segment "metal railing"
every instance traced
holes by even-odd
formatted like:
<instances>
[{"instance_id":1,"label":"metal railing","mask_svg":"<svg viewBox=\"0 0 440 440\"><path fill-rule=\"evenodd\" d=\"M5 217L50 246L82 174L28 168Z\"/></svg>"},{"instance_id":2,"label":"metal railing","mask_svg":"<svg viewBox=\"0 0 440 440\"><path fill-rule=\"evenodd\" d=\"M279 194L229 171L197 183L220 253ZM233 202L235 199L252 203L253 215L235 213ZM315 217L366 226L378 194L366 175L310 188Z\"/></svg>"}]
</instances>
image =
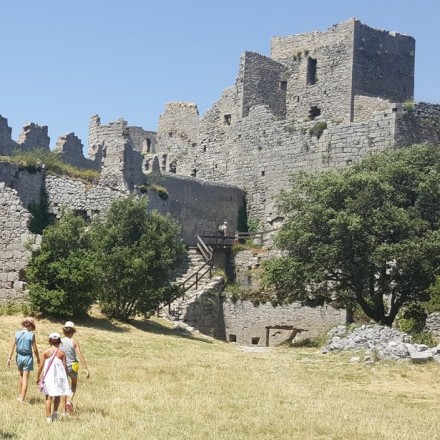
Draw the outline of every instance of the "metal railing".
<instances>
[{"instance_id":1,"label":"metal railing","mask_svg":"<svg viewBox=\"0 0 440 440\"><path fill-rule=\"evenodd\" d=\"M243 243L248 240L252 240L255 244L263 246L267 243L269 239L268 235L272 232L279 230L281 228L276 228L268 230L253 232L236 232L235 235L231 235L223 236L219 234L213 235L203 233L202 236L206 243L212 246L217 247L222 247L220 246L229 247L238 243Z\"/></svg>"},{"instance_id":2,"label":"metal railing","mask_svg":"<svg viewBox=\"0 0 440 440\"><path fill-rule=\"evenodd\" d=\"M160 305L157 310L157 315L159 315L160 309L165 309L168 305L168 315L171 316L171 303L179 298L184 299L185 297L185 293L194 286L197 290L200 280L209 274L209 278L212 278L213 260L213 249L203 241L203 239L197 234L197 244L196 246L199 251L206 262L194 273L187 278L182 281L179 285L183 291L182 295L175 298L171 301Z\"/></svg>"}]
</instances>

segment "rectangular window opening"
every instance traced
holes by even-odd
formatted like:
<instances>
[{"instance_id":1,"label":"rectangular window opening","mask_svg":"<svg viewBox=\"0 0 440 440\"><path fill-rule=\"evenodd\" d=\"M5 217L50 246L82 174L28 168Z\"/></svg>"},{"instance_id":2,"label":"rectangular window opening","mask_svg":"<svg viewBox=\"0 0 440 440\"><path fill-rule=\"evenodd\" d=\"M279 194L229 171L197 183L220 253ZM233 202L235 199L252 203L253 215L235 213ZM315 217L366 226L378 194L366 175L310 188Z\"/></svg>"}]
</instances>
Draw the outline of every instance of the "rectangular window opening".
<instances>
[{"instance_id":1,"label":"rectangular window opening","mask_svg":"<svg viewBox=\"0 0 440 440\"><path fill-rule=\"evenodd\" d=\"M231 114L225 114L224 117L224 124L227 125L231 125Z\"/></svg>"},{"instance_id":2,"label":"rectangular window opening","mask_svg":"<svg viewBox=\"0 0 440 440\"><path fill-rule=\"evenodd\" d=\"M307 71L307 85L312 85L316 83L317 81L317 60L313 58L308 58Z\"/></svg>"}]
</instances>

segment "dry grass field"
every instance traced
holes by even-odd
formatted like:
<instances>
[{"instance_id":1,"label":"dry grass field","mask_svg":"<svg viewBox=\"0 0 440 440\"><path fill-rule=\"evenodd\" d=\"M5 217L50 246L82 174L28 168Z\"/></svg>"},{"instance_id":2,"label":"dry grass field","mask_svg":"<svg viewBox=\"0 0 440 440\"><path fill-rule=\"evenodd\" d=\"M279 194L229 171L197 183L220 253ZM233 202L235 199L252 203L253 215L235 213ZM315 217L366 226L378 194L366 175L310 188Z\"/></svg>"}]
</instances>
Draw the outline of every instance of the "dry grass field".
<instances>
[{"instance_id":1,"label":"dry grass field","mask_svg":"<svg viewBox=\"0 0 440 440\"><path fill-rule=\"evenodd\" d=\"M22 317L1 315L0 320L0 359L3 364L0 370L0 439L56 439L71 440L84 439L231 440L336 439L345 440L440 439L440 364L414 365L403 363L379 363L369 367L348 362L349 355L320 355L319 350L280 347L255 352L198 335L186 335L160 320L136 321L129 325L106 320L97 315L78 324L77 338L81 343L92 377L86 381L84 371L80 372L79 388L76 398L76 415L48 425L44 416L43 399L36 389L34 372L31 376L31 384L26 403L21 406L17 401L17 374L15 364L9 371L5 366L12 336ZM47 347L47 335L53 331L60 331L63 323L40 320L37 324L37 340L40 351Z\"/></svg>"}]
</instances>

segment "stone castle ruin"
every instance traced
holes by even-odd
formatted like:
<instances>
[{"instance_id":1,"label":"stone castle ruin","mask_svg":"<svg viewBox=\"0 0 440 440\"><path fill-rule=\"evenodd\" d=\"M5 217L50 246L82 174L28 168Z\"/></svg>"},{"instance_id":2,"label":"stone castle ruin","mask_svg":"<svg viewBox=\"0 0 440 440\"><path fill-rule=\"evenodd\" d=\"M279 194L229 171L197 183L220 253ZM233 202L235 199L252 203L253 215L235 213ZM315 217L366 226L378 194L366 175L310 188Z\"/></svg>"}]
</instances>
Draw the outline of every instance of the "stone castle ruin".
<instances>
[{"instance_id":1,"label":"stone castle ruin","mask_svg":"<svg viewBox=\"0 0 440 440\"><path fill-rule=\"evenodd\" d=\"M83 143L72 132L57 139L55 149L64 161L78 167L100 170L99 180L92 187L71 178L47 175L43 169L32 173L13 164L0 161L0 299L19 298L26 294L22 274L30 254L25 244L39 239L30 234L27 226L31 215L27 209L30 202L40 203L42 191L47 193L50 214L57 216L65 205L88 217L105 210L113 200L144 189L154 176L160 175L160 184L167 189L168 198L164 200L153 191L149 191L151 209L170 214L181 223L184 241L194 246L196 234L215 231L219 221L227 220L232 231L237 229L240 211L246 206L248 219L262 230L271 228L282 220L276 208L276 195L289 185L292 174L345 167L360 161L363 156L394 147L404 147L423 142L440 143L440 105L413 102L414 86L415 40L411 36L370 28L354 18L323 31L272 38L270 57L247 51L241 56L235 84L223 91L219 100L201 117L195 103L185 102L168 103L159 119L157 132L130 126L123 118L103 126L98 115L92 116L89 128L88 157L83 157ZM10 156L15 150L50 149L46 125L26 124L17 141L11 139L11 129L6 118L0 116L0 156ZM235 323L230 324L230 333L241 334L237 328L251 328L254 312L238 313L235 309ZM338 323L344 320L340 312L321 310L316 321ZM289 324L287 317L282 317L282 324Z\"/></svg>"}]
</instances>

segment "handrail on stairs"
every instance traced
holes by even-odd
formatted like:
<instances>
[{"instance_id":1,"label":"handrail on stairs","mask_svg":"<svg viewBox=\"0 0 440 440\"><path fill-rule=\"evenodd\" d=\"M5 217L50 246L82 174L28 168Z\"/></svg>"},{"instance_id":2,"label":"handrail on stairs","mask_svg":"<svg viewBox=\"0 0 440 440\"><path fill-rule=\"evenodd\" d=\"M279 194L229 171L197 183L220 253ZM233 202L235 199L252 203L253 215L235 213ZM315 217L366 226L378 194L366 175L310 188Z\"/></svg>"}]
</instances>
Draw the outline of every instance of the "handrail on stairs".
<instances>
[{"instance_id":1,"label":"handrail on stairs","mask_svg":"<svg viewBox=\"0 0 440 440\"><path fill-rule=\"evenodd\" d=\"M205 275L209 273L209 278L212 278L213 260L213 249L203 241L202 237L197 234L197 248L205 260L205 263L194 273L180 283L179 286L184 290L181 296L175 298L171 301L167 303L162 304L158 307L157 314L159 314L159 310L164 309L167 305L170 313L171 302L179 298L185 299L185 294L188 290L194 286L198 289L198 284L201 279L205 277ZM191 282L190 281L194 278L196 279ZM188 285L189 281L191 283Z\"/></svg>"}]
</instances>

